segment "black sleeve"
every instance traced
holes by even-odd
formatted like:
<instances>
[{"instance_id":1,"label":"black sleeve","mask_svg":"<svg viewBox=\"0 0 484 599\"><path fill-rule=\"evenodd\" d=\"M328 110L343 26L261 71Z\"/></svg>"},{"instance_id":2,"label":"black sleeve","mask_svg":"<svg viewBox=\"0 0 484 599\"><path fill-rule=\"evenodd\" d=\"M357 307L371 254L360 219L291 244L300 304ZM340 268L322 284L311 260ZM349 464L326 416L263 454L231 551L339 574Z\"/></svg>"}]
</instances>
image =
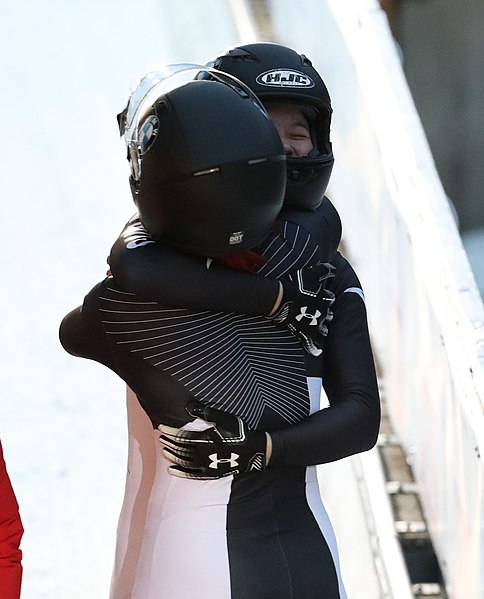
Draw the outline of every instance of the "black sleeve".
<instances>
[{"instance_id":1,"label":"black sleeve","mask_svg":"<svg viewBox=\"0 0 484 599\"><path fill-rule=\"evenodd\" d=\"M287 254L288 270L297 270L305 265L303 258L308 251L301 240L310 238L309 244L317 247L318 259L324 262L330 261L336 252L341 236L341 223L338 212L328 198L324 197L320 206L314 211L299 212L283 211L276 229L292 222L301 233L291 237L294 231L285 229L287 237L276 232L261 244L261 250L269 261L266 268L260 267L260 275L235 270L212 261L207 269L207 259L181 253L168 246L152 240L136 215L130 220L113 246L110 257L111 270L116 282L122 289L169 306L191 309L242 313L250 315L269 315L278 296L279 286L275 280L277 271L283 274L283 263L279 262L281 254ZM279 247L285 245L284 252L275 251L274 244Z\"/></svg>"},{"instance_id":2,"label":"black sleeve","mask_svg":"<svg viewBox=\"0 0 484 599\"><path fill-rule=\"evenodd\" d=\"M336 296L333 320L330 324L324 350L323 384L331 406L317 412L301 422L286 429L270 432L273 442L273 452L269 466L290 467L312 465L334 461L370 449L376 443L380 421L380 400L367 323L367 317L360 284L353 270L344 258L338 255L333 261L338 271L332 289Z\"/></svg>"},{"instance_id":3,"label":"black sleeve","mask_svg":"<svg viewBox=\"0 0 484 599\"><path fill-rule=\"evenodd\" d=\"M115 361L107 338L103 330L98 314L97 302L102 283L98 283L86 296L82 305L69 312L62 320L59 330L59 339L64 349L73 356L94 360L106 366L116 372Z\"/></svg>"},{"instance_id":4,"label":"black sleeve","mask_svg":"<svg viewBox=\"0 0 484 599\"><path fill-rule=\"evenodd\" d=\"M65 350L74 356L93 360L109 368L134 390L141 405L150 418L155 428L161 422L177 427L183 426L187 422L186 404L195 398L176 378L171 376L162 369L151 366L144 360L110 342L101 321L99 307L99 298L102 293L107 279L94 287L86 296L82 305L68 313L62 320L59 331L60 342Z\"/></svg>"},{"instance_id":5,"label":"black sleeve","mask_svg":"<svg viewBox=\"0 0 484 599\"><path fill-rule=\"evenodd\" d=\"M110 267L115 281L122 289L168 306L179 307L194 310L204 310L243 313L250 315L268 315L272 309L280 289L277 281L255 274L235 270L206 259L181 253L163 244L151 241L138 218L133 217L114 244L110 256Z\"/></svg>"}]
</instances>

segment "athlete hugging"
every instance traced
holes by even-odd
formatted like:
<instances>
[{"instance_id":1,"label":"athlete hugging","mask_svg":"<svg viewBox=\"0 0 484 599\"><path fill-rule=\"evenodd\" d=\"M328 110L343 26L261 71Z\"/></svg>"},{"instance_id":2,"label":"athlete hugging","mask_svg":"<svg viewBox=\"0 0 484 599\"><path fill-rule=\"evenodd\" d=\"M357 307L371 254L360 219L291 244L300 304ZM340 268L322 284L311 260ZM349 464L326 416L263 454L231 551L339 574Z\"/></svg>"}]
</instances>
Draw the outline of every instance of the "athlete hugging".
<instances>
[{"instance_id":1,"label":"athlete hugging","mask_svg":"<svg viewBox=\"0 0 484 599\"><path fill-rule=\"evenodd\" d=\"M130 189L139 212L127 224L110 251L110 276L90 290L82 305L66 315L60 327L60 339L67 352L102 363L128 383L151 422L159 449L140 542L131 552L129 536L122 541L131 560L129 575L114 570L111 599L234 598L310 598L345 599L336 543L319 491L315 466L370 449L376 442L380 416L379 398L361 285L351 266L337 250L342 231L338 213L325 194L334 162L330 140L331 103L325 84L306 56L271 42L230 48L205 66L175 65L148 73L138 82L118 120L130 166Z\"/></svg>"}]
</instances>

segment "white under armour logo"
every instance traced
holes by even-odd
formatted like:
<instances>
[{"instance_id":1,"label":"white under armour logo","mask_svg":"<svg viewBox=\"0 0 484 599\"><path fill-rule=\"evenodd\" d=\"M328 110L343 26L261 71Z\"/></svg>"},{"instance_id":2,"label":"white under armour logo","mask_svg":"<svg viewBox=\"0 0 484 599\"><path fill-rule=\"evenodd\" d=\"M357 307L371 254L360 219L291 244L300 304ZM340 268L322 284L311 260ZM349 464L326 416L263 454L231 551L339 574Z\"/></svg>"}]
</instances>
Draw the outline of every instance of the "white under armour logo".
<instances>
[{"instance_id":1,"label":"white under armour logo","mask_svg":"<svg viewBox=\"0 0 484 599\"><path fill-rule=\"evenodd\" d=\"M309 325L313 325L313 326L318 324L318 317L321 316L321 312L318 310L316 310L315 314L308 314L307 311L307 306L304 306L300 308L300 314L294 318L298 321L302 320L303 317L312 319Z\"/></svg>"},{"instance_id":2,"label":"white under armour logo","mask_svg":"<svg viewBox=\"0 0 484 599\"><path fill-rule=\"evenodd\" d=\"M230 454L230 458L223 458L219 459L217 452L208 456L211 461L209 465L210 468L217 469L219 464L229 464L232 468L239 465L237 461L239 454L233 453Z\"/></svg>"}]
</instances>

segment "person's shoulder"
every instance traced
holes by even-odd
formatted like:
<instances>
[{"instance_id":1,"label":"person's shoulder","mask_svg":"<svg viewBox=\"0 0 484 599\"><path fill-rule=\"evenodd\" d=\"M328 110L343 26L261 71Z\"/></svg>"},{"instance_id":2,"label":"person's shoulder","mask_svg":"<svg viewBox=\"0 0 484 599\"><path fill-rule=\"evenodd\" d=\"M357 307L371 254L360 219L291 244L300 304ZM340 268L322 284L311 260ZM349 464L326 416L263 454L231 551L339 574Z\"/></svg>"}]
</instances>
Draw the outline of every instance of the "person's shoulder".
<instances>
[{"instance_id":1,"label":"person's shoulder","mask_svg":"<svg viewBox=\"0 0 484 599\"><path fill-rule=\"evenodd\" d=\"M338 251L331 260L330 262L335 269L335 275L327 286L337 295L346 291L354 289L358 289L362 292L362 287L358 276L349 261Z\"/></svg>"},{"instance_id":2,"label":"person's shoulder","mask_svg":"<svg viewBox=\"0 0 484 599\"><path fill-rule=\"evenodd\" d=\"M342 229L341 221L338 213L332 202L325 195L318 209L312 210L299 211L291 210L283 210L279 216L279 222L283 223L286 231L296 237L296 235L301 238L311 238L312 242L318 245L320 249L319 253L322 260L327 261L331 260L337 250L341 239Z\"/></svg>"},{"instance_id":3,"label":"person's shoulder","mask_svg":"<svg viewBox=\"0 0 484 599\"><path fill-rule=\"evenodd\" d=\"M340 216L335 206L327 196L324 196L318 208L311 210L282 210L278 218L280 220L290 222L306 228L310 229L316 224L324 222L331 226L334 230L334 236L340 238L342 228Z\"/></svg>"},{"instance_id":4,"label":"person's shoulder","mask_svg":"<svg viewBox=\"0 0 484 599\"><path fill-rule=\"evenodd\" d=\"M324 219L331 223L332 226L338 231L340 236L342 227L340 216L336 208L330 199L325 195L319 207L315 211L314 209L314 214L319 218Z\"/></svg>"}]
</instances>

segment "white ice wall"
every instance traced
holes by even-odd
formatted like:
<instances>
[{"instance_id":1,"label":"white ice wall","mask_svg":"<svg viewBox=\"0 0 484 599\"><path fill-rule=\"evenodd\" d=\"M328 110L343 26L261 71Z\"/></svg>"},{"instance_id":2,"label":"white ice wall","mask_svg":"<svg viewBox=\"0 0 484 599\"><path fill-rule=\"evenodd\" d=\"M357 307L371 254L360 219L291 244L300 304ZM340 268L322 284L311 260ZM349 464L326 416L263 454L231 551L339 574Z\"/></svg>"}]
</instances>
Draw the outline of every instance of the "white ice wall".
<instances>
[{"instance_id":1,"label":"white ice wall","mask_svg":"<svg viewBox=\"0 0 484 599\"><path fill-rule=\"evenodd\" d=\"M452 599L479 599L484 591L484 518L482 453L484 449L484 315L482 303L411 99L385 18L376 0L301 0L294 11L294 1L272 0L271 5L274 30L278 40L307 54L322 74L330 90L334 108L332 135L336 163L329 191L343 218L345 247L365 286L371 331L394 426L411 457L431 531Z\"/></svg>"}]
</instances>

